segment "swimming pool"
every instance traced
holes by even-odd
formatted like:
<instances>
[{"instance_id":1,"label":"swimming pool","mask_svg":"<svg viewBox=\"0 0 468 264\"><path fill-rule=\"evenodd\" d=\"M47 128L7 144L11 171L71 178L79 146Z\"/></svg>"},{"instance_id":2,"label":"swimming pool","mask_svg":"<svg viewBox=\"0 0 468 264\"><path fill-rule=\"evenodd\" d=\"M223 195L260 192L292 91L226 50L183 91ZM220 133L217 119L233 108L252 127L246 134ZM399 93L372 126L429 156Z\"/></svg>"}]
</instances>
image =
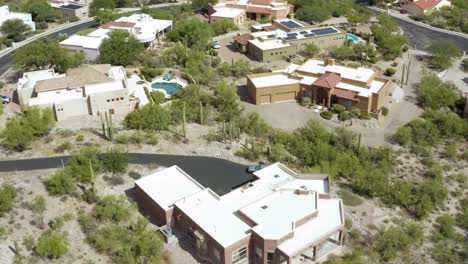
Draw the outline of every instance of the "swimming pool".
<instances>
[{"instance_id":1,"label":"swimming pool","mask_svg":"<svg viewBox=\"0 0 468 264\"><path fill-rule=\"evenodd\" d=\"M166 91L167 95L171 96L178 92L178 91L182 89L182 87L180 84L176 83L158 82L154 82L156 83L152 83L151 86L154 89L161 89Z\"/></svg>"},{"instance_id":2,"label":"swimming pool","mask_svg":"<svg viewBox=\"0 0 468 264\"><path fill-rule=\"evenodd\" d=\"M346 39L349 40L353 41L355 43L359 43L364 41L359 37L353 34L348 33L347 35L346 33Z\"/></svg>"}]
</instances>

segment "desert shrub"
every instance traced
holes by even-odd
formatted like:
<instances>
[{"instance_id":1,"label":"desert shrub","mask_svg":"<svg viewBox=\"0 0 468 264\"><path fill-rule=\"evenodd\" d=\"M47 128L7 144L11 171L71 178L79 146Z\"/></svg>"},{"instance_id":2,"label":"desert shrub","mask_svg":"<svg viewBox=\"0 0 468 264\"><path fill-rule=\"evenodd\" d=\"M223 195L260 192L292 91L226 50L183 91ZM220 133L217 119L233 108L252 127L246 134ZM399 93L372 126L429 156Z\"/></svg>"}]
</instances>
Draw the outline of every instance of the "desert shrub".
<instances>
[{"instance_id":1,"label":"desert shrub","mask_svg":"<svg viewBox=\"0 0 468 264\"><path fill-rule=\"evenodd\" d=\"M235 153L236 156L242 157L248 160L253 161L257 160L262 156L262 152L260 148L254 148L254 150L253 150L246 148L241 148L243 149L239 150L236 152Z\"/></svg>"},{"instance_id":2,"label":"desert shrub","mask_svg":"<svg viewBox=\"0 0 468 264\"><path fill-rule=\"evenodd\" d=\"M66 170L60 170L56 172L49 178L49 179L45 181L45 184L48 192L52 195L61 195L68 194L74 191L75 187L75 185L72 177L68 171Z\"/></svg>"},{"instance_id":3,"label":"desert shrub","mask_svg":"<svg viewBox=\"0 0 468 264\"><path fill-rule=\"evenodd\" d=\"M38 196L32 201L28 204L28 207L33 213L41 215L46 209L47 205L44 197L42 196Z\"/></svg>"},{"instance_id":4,"label":"desert shrub","mask_svg":"<svg viewBox=\"0 0 468 264\"><path fill-rule=\"evenodd\" d=\"M345 121L351 119L351 115L350 113L345 111L346 112L343 112L339 114L339 118L341 121Z\"/></svg>"},{"instance_id":5,"label":"desert shrub","mask_svg":"<svg viewBox=\"0 0 468 264\"><path fill-rule=\"evenodd\" d=\"M130 138L128 134L126 133L122 133L124 134L120 134L115 137L115 141L120 144L128 144L130 140Z\"/></svg>"},{"instance_id":6,"label":"desert shrub","mask_svg":"<svg viewBox=\"0 0 468 264\"><path fill-rule=\"evenodd\" d=\"M23 244L27 250L32 250L34 246L35 242L35 240L33 236L31 235L29 235L23 238Z\"/></svg>"},{"instance_id":7,"label":"desert shrub","mask_svg":"<svg viewBox=\"0 0 468 264\"><path fill-rule=\"evenodd\" d=\"M387 116L389 112L389 109L387 107L383 107L381 108L382 114L383 116Z\"/></svg>"},{"instance_id":8,"label":"desert shrub","mask_svg":"<svg viewBox=\"0 0 468 264\"><path fill-rule=\"evenodd\" d=\"M462 63L463 67L466 72L468 69L468 58L464 59L463 58Z\"/></svg>"},{"instance_id":9,"label":"desert shrub","mask_svg":"<svg viewBox=\"0 0 468 264\"><path fill-rule=\"evenodd\" d=\"M128 166L129 161L129 157L127 152L124 148L115 147L110 150L110 151L106 153L102 159L103 168L105 172L110 172L114 175L116 174L125 172Z\"/></svg>"},{"instance_id":10,"label":"desert shrub","mask_svg":"<svg viewBox=\"0 0 468 264\"><path fill-rule=\"evenodd\" d=\"M438 217L437 216L435 228L436 231L433 235L433 240L435 241L451 239L455 238L456 234L457 234L455 230L455 218L447 214L445 214Z\"/></svg>"},{"instance_id":11,"label":"desert shrub","mask_svg":"<svg viewBox=\"0 0 468 264\"><path fill-rule=\"evenodd\" d=\"M52 218L48 223L49 228L53 230L60 230L64 225L64 219L62 217L58 216L53 218Z\"/></svg>"},{"instance_id":12,"label":"desert shrub","mask_svg":"<svg viewBox=\"0 0 468 264\"><path fill-rule=\"evenodd\" d=\"M169 113L167 110L156 104L148 104L141 108L134 111L127 115L124 121L124 125L128 128L132 129L151 130L158 131L165 130L169 127L170 119Z\"/></svg>"},{"instance_id":13,"label":"desert shrub","mask_svg":"<svg viewBox=\"0 0 468 264\"><path fill-rule=\"evenodd\" d=\"M145 67L140 68L140 72L147 81L151 81L154 77L161 75L164 71L163 69L153 68L147 66L143 66Z\"/></svg>"},{"instance_id":14,"label":"desert shrub","mask_svg":"<svg viewBox=\"0 0 468 264\"><path fill-rule=\"evenodd\" d=\"M48 230L43 233L39 239L36 247L36 251L39 256L49 258L51 259L58 258L64 255L68 252L68 243L65 237L60 232Z\"/></svg>"},{"instance_id":15,"label":"desert shrub","mask_svg":"<svg viewBox=\"0 0 468 264\"><path fill-rule=\"evenodd\" d=\"M96 177L96 173L100 171L102 167L102 163L98 156L100 152L99 148L91 147L85 147L80 149L79 153L72 157L67 163L66 168L70 173L72 177L81 183L92 183Z\"/></svg>"},{"instance_id":16,"label":"desert shrub","mask_svg":"<svg viewBox=\"0 0 468 264\"><path fill-rule=\"evenodd\" d=\"M270 153L270 160L274 162L284 162L288 160L289 156L289 154L283 144L279 143L275 143L271 148Z\"/></svg>"},{"instance_id":17,"label":"desert shrub","mask_svg":"<svg viewBox=\"0 0 468 264\"><path fill-rule=\"evenodd\" d=\"M83 190L83 194L81 196L82 199L86 202L90 204L93 203L97 202L99 199L98 195L97 194L97 190L93 187L89 188L87 188Z\"/></svg>"},{"instance_id":18,"label":"desert shrub","mask_svg":"<svg viewBox=\"0 0 468 264\"><path fill-rule=\"evenodd\" d=\"M145 143L151 145L157 145L159 143L159 139L157 134L150 131L147 131L145 134Z\"/></svg>"},{"instance_id":19,"label":"desert shrub","mask_svg":"<svg viewBox=\"0 0 468 264\"><path fill-rule=\"evenodd\" d=\"M361 112L360 109L356 108L352 108L350 112L352 118L359 118Z\"/></svg>"},{"instance_id":20,"label":"desert shrub","mask_svg":"<svg viewBox=\"0 0 468 264\"><path fill-rule=\"evenodd\" d=\"M359 116L359 119L368 120L372 119L371 118L371 115L369 113L365 112L361 112Z\"/></svg>"},{"instance_id":21,"label":"desert shrub","mask_svg":"<svg viewBox=\"0 0 468 264\"><path fill-rule=\"evenodd\" d=\"M445 157L450 160L455 160L457 157L458 152L457 150L457 146L454 144L448 144L450 145L446 145L445 150Z\"/></svg>"},{"instance_id":22,"label":"desert shrub","mask_svg":"<svg viewBox=\"0 0 468 264\"><path fill-rule=\"evenodd\" d=\"M165 99L165 94L161 92L157 91L152 91L150 94L152 99L155 104L160 104L164 102L166 98Z\"/></svg>"},{"instance_id":23,"label":"desert shrub","mask_svg":"<svg viewBox=\"0 0 468 264\"><path fill-rule=\"evenodd\" d=\"M145 134L141 131L135 131L129 135L129 142L133 144L142 144L145 140Z\"/></svg>"},{"instance_id":24,"label":"desert shrub","mask_svg":"<svg viewBox=\"0 0 468 264\"><path fill-rule=\"evenodd\" d=\"M62 153L66 151L71 149L72 147L72 146L71 142L67 141L65 142L64 142L55 148L54 151L57 153Z\"/></svg>"},{"instance_id":25,"label":"desert shrub","mask_svg":"<svg viewBox=\"0 0 468 264\"><path fill-rule=\"evenodd\" d=\"M320 114L321 117L325 119L329 120L333 117L333 113L329 111L322 111Z\"/></svg>"},{"instance_id":26,"label":"desert shrub","mask_svg":"<svg viewBox=\"0 0 468 264\"><path fill-rule=\"evenodd\" d=\"M93 213L93 217L101 221L108 221L119 222L127 219L130 215L130 210L131 206L125 196L116 196L110 195L104 197L98 202L94 208Z\"/></svg>"},{"instance_id":27,"label":"desert shrub","mask_svg":"<svg viewBox=\"0 0 468 264\"><path fill-rule=\"evenodd\" d=\"M12 208L14 204L14 200L17 194L16 189L14 186L8 183L3 183L0 188L0 216L7 212Z\"/></svg>"},{"instance_id":28,"label":"desert shrub","mask_svg":"<svg viewBox=\"0 0 468 264\"><path fill-rule=\"evenodd\" d=\"M205 138L208 142L221 141L223 140L223 138L222 134L213 130L210 130L206 136L205 137Z\"/></svg>"},{"instance_id":29,"label":"desert shrub","mask_svg":"<svg viewBox=\"0 0 468 264\"><path fill-rule=\"evenodd\" d=\"M343 188L340 192L340 196L343 201L343 204L350 206L357 206L363 203L363 199L357 195L348 190L344 189Z\"/></svg>"},{"instance_id":30,"label":"desert shrub","mask_svg":"<svg viewBox=\"0 0 468 264\"><path fill-rule=\"evenodd\" d=\"M414 224L404 224L400 226L391 226L387 228L381 228L377 234L372 237L372 241L375 249L378 253L381 260L387 262L395 258L403 252L407 251L411 245L415 243L420 241L423 237L423 231L420 225Z\"/></svg>"},{"instance_id":31,"label":"desert shrub","mask_svg":"<svg viewBox=\"0 0 468 264\"><path fill-rule=\"evenodd\" d=\"M78 135L75 139L76 142L83 142L85 138L84 135Z\"/></svg>"},{"instance_id":32,"label":"desert shrub","mask_svg":"<svg viewBox=\"0 0 468 264\"><path fill-rule=\"evenodd\" d=\"M394 67L398 66L398 62L394 61L391 65L393 67Z\"/></svg>"},{"instance_id":33,"label":"desert shrub","mask_svg":"<svg viewBox=\"0 0 468 264\"><path fill-rule=\"evenodd\" d=\"M393 68L387 68L386 71L386 75L389 76L393 76L396 72L397 71Z\"/></svg>"}]
</instances>

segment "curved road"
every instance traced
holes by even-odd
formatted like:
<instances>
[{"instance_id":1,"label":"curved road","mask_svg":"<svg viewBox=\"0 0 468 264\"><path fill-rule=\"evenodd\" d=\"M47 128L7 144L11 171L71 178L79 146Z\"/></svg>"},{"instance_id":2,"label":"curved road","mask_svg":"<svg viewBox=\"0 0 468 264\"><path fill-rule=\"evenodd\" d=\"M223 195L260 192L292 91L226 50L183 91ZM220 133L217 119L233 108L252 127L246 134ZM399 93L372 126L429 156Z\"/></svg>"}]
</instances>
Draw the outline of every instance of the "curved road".
<instances>
[{"instance_id":1,"label":"curved road","mask_svg":"<svg viewBox=\"0 0 468 264\"><path fill-rule=\"evenodd\" d=\"M204 186L210 188L220 196L247 182L255 180L256 177L246 172L246 166L244 165L218 158L195 156L187 156L156 154L129 153L130 159L130 163L137 164L155 164L167 167L174 165L178 166ZM41 158L18 160L8 160L0 161L0 172L24 171L57 168L62 168L62 161L64 165L71 156L61 156L57 157Z\"/></svg>"},{"instance_id":2,"label":"curved road","mask_svg":"<svg viewBox=\"0 0 468 264\"><path fill-rule=\"evenodd\" d=\"M59 37L59 35L64 34L71 35L81 30L99 25L94 21L92 21L81 24L55 32L51 33L45 37L53 38L55 39ZM0 76L4 74L11 66L13 57L16 51L13 51L9 53L0 58Z\"/></svg>"}]
</instances>

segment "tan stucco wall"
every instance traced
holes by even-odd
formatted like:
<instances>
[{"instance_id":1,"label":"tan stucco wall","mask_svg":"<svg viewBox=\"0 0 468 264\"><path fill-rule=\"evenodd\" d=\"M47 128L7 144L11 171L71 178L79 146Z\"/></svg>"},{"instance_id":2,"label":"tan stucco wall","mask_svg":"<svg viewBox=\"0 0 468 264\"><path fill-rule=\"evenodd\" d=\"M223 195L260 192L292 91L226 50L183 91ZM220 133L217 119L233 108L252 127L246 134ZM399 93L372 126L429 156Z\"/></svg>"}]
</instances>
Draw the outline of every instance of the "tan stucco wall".
<instances>
[{"instance_id":1,"label":"tan stucco wall","mask_svg":"<svg viewBox=\"0 0 468 264\"><path fill-rule=\"evenodd\" d=\"M92 94L89 96L90 112L91 115L99 115L100 113L107 112L113 110L115 114L123 115L129 113L131 110L131 103L129 102L128 93L126 89L121 89L119 90L111 91L102 93Z\"/></svg>"},{"instance_id":2,"label":"tan stucco wall","mask_svg":"<svg viewBox=\"0 0 468 264\"><path fill-rule=\"evenodd\" d=\"M66 120L68 118L79 116L88 115L88 106L86 98L79 98L77 99L69 100L58 103L55 103L55 112L57 120L58 121Z\"/></svg>"}]
</instances>

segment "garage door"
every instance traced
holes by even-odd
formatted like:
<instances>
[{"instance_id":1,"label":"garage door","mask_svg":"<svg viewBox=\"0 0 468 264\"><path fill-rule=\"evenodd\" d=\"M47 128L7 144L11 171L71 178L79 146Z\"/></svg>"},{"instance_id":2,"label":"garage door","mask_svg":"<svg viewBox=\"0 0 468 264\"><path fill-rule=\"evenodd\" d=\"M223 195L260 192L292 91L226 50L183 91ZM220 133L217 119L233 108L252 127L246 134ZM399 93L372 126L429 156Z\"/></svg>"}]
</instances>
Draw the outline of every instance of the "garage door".
<instances>
[{"instance_id":1,"label":"garage door","mask_svg":"<svg viewBox=\"0 0 468 264\"><path fill-rule=\"evenodd\" d=\"M295 100L296 94L296 92L294 91L292 92L279 93L275 94L275 100L276 102L287 101Z\"/></svg>"},{"instance_id":2,"label":"garage door","mask_svg":"<svg viewBox=\"0 0 468 264\"><path fill-rule=\"evenodd\" d=\"M271 103L271 94L267 94L265 95L261 95L258 99L257 105L258 104L266 104Z\"/></svg>"}]
</instances>

